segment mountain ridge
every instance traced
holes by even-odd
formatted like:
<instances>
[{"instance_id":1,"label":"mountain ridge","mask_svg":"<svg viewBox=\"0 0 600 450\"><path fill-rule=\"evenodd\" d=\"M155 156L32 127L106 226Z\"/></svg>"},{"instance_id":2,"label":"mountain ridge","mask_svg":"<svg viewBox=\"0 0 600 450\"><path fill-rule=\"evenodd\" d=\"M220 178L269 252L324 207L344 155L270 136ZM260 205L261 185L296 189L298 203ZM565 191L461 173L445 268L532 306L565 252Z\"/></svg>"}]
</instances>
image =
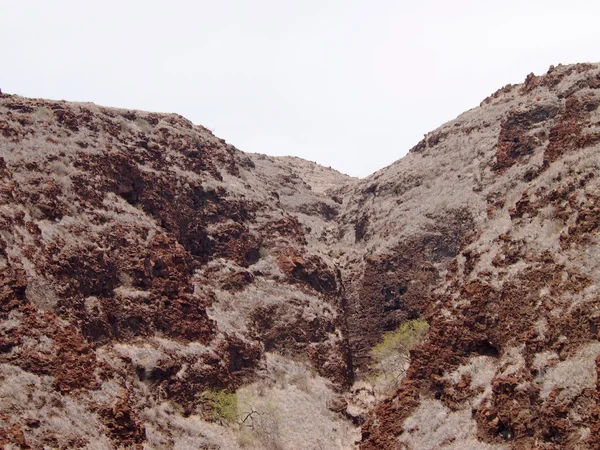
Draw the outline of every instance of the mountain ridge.
<instances>
[{"instance_id":1,"label":"mountain ridge","mask_svg":"<svg viewBox=\"0 0 600 450\"><path fill-rule=\"evenodd\" d=\"M599 268L597 151L600 140L600 69L596 63L551 67L544 76L529 75L522 85L506 85L474 108L427 134L405 157L365 178L355 179L298 158L246 154L180 116L2 95L0 101L0 265L2 269L0 357L3 396L0 405L0 439L4 445L61 448L311 448L596 448L599 412L598 367ZM374 351L402 330L424 329L428 329L414 345L403 344L381 354ZM226 399L236 399L235 412L225 409Z\"/></svg>"}]
</instances>

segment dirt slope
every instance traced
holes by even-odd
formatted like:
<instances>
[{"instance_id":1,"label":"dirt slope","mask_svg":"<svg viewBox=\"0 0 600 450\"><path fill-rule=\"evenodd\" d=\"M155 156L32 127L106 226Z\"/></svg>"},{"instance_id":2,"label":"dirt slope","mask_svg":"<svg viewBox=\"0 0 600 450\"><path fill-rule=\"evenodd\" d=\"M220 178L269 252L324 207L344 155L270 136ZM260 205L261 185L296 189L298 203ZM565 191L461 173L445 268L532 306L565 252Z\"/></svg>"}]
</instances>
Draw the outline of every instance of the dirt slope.
<instances>
[{"instance_id":1,"label":"dirt slope","mask_svg":"<svg viewBox=\"0 0 600 450\"><path fill-rule=\"evenodd\" d=\"M504 87L474 108L426 136L407 156L361 181L303 160L242 153L207 130L178 116L1 95L0 105L0 441L8 448L356 448L598 448L600 401L598 378L599 256L600 70L597 64L552 67L545 76L528 76L524 84ZM377 391L377 368L373 350L384 334L416 320L429 323L423 342L404 355L392 389Z\"/></svg>"}]
</instances>

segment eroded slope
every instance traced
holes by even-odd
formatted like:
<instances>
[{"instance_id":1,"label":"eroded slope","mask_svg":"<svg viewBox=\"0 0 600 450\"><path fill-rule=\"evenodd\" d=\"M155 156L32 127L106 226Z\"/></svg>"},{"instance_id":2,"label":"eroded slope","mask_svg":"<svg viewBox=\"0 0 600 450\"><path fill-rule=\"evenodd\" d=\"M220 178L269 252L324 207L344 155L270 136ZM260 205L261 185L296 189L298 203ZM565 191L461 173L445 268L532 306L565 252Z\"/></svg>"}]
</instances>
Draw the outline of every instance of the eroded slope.
<instances>
[{"instance_id":1,"label":"eroded slope","mask_svg":"<svg viewBox=\"0 0 600 450\"><path fill-rule=\"evenodd\" d=\"M361 449L497 448L598 448L600 412L598 382L599 253L600 71L597 64L552 67L545 76L528 76L524 84L504 87L476 107L427 135L406 157L360 181L300 159L247 155L181 117L9 96L0 96L0 303L0 439L15 446L79 448L354 448L362 425ZM377 378L389 367L376 362L373 350L387 332L424 322L424 343L394 356L390 382L381 390Z\"/></svg>"},{"instance_id":2,"label":"eroded slope","mask_svg":"<svg viewBox=\"0 0 600 450\"><path fill-rule=\"evenodd\" d=\"M303 180L295 167L276 158L244 155L212 134L177 115L166 115L102 108L95 105L45 101L5 95L0 98L0 266L2 270L0 353L2 392L0 404L1 439L16 445L109 448L117 445L194 448L216 444L237 448L237 439L229 430L204 421L214 419L215 408L210 399L224 388L233 393L241 385L263 380L263 391L277 389L275 372L285 374L281 361L268 357L274 352L288 357L291 372L299 362L318 380L320 395L303 395L323 407L323 423L330 423L330 439L342 433L331 431L341 419L325 407L328 400L352 381L337 271L317 244L326 240L340 204L320 192ZM322 179L345 182L349 177L317 167ZM287 441L285 430L271 440ZM339 445L353 439L342 434ZM263 448L258 435L255 448Z\"/></svg>"},{"instance_id":3,"label":"eroded slope","mask_svg":"<svg viewBox=\"0 0 600 450\"><path fill-rule=\"evenodd\" d=\"M410 365L398 391L379 405L364 428L361 448L484 448L493 446L516 448L597 448L598 406L597 375L599 298L597 288L600 277L598 227L600 115L600 77L597 64L552 67L544 77L529 76L523 85L506 86L475 108L426 136L406 157L347 189L349 207L341 216L347 243L355 242L356 249L347 253L341 266L358 320L349 322L351 348L360 371L361 355L368 364L368 352L383 331L393 329L408 318L425 317L431 326L425 343L412 351Z\"/></svg>"}]
</instances>

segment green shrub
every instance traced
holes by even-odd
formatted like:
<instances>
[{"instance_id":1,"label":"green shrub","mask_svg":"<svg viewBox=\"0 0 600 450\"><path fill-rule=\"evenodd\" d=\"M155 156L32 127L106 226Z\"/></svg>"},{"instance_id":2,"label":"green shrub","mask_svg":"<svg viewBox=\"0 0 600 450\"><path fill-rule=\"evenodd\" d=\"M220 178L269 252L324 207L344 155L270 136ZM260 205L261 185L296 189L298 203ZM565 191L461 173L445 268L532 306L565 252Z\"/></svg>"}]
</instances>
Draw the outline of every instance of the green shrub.
<instances>
[{"instance_id":1,"label":"green shrub","mask_svg":"<svg viewBox=\"0 0 600 450\"><path fill-rule=\"evenodd\" d=\"M382 341L373 347L371 354L374 359L381 360L387 357L392 353L401 352L409 352L413 347L422 342L429 328L428 323L424 320L419 318L401 324L398 329L392 332L384 333Z\"/></svg>"},{"instance_id":2,"label":"green shrub","mask_svg":"<svg viewBox=\"0 0 600 450\"><path fill-rule=\"evenodd\" d=\"M230 393L225 390L215 391L210 390L203 392L202 397L205 403L209 408L213 418L215 421L233 423L237 421L238 409L238 400L236 392Z\"/></svg>"},{"instance_id":3,"label":"green shrub","mask_svg":"<svg viewBox=\"0 0 600 450\"><path fill-rule=\"evenodd\" d=\"M399 386L401 381L405 374L409 361L409 351L415 346L423 341L427 332L429 327L426 321L422 319L416 319L404 323L399 326L397 330L390 332L384 334L381 342L376 345L371 351L372 363L370 366L371 372L365 380L371 384L376 395L384 397L395 390Z\"/></svg>"}]
</instances>

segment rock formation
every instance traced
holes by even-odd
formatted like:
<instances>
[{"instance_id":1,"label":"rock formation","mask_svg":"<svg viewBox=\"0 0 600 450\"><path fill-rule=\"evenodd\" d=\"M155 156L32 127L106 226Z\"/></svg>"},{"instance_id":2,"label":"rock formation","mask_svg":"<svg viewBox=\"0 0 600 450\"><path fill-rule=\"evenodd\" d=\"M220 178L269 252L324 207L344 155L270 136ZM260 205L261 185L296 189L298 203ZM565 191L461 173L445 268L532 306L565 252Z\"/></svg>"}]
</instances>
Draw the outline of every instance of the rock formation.
<instances>
[{"instance_id":1,"label":"rock formation","mask_svg":"<svg viewBox=\"0 0 600 450\"><path fill-rule=\"evenodd\" d=\"M267 449L600 448L600 297L598 289L600 278L600 66L595 63L553 67L543 76L528 75L524 84L505 86L476 107L428 134L404 158L364 179L355 179L300 159L245 154L184 117L0 94L0 443L7 448L248 448ZM392 388L378 389L377 379L390 371L378 368L374 351L410 324L426 324L423 336L396 355Z\"/></svg>"}]
</instances>

